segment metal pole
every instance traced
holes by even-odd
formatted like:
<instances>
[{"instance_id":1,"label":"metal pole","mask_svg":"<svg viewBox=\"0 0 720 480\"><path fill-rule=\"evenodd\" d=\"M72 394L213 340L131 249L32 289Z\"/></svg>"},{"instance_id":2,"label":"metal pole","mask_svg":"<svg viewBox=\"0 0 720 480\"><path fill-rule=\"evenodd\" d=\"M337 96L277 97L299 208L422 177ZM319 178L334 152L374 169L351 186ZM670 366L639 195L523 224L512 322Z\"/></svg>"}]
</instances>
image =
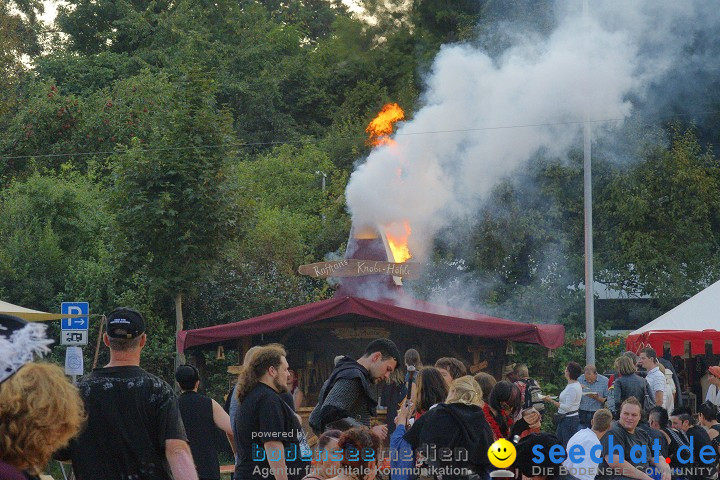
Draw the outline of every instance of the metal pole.
<instances>
[{"instance_id":1,"label":"metal pole","mask_svg":"<svg viewBox=\"0 0 720 480\"><path fill-rule=\"evenodd\" d=\"M591 146L591 126L589 122L589 108L585 107L583 135L584 139L584 205L585 273L585 304L586 364L595 364L595 332L594 309L594 288L593 255L592 204ZM588 21L588 0L583 0L583 12L584 20Z\"/></svg>"},{"instance_id":2,"label":"metal pole","mask_svg":"<svg viewBox=\"0 0 720 480\"><path fill-rule=\"evenodd\" d=\"M586 321L585 323L586 329L586 364L595 364L595 333L594 310L594 284L593 261L593 249L592 206L592 187L591 164L591 129L589 124L586 119L584 126L584 201L585 223L585 306Z\"/></svg>"}]
</instances>

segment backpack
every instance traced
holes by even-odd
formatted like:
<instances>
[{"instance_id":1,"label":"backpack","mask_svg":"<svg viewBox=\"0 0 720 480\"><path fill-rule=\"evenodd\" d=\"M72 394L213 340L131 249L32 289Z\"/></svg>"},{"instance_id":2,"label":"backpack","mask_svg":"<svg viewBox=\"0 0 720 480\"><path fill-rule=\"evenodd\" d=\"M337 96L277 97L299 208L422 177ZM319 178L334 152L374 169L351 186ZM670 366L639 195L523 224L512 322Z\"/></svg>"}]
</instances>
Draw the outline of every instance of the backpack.
<instances>
[{"instance_id":1,"label":"backpack","mask_svg":"<svg viewBox=\"0 0 720 480\"><path fill-rule=\"evenodd\" d=\"M520 381L525 384L524 395L523 410L533 407L539 412L543 412L545 409L545 404L542 398L542 392L540 387L534 379L530 378Z\"/></svg>"},{"instance_id":2,"label":"backpack","mask_svg":"<svg viewBox=\"0 0 720 480\"><path fill-rule=\"evenodd\" d=\"M651 392L647 380L645 380L644 391L643 407L643 411L647 414L647 412L656 406L655 397L653 392Z\"/></svg>"}]
</instances>

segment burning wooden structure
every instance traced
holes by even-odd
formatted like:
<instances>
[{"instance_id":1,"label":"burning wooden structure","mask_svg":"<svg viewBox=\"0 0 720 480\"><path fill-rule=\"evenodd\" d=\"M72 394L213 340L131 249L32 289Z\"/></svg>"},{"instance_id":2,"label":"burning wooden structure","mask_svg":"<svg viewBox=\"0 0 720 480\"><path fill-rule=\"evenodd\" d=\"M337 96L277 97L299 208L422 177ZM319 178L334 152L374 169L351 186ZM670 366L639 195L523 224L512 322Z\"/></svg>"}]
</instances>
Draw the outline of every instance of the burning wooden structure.
<instances>
[{"instance_id":1,"label":"burning wooden structure","mask_svg":"<svg viewBox=\"0 0 720 480\"><path fill-rule=\"evenodd\" d=\"M404 292L401 278L387 273L342 277L333 298L227 324L179 332L178 349L186 352L194 349L239 348L241 355L252 345L277 342L287 346L289 363L297 373L308 403L313 404L320 387L332 369L334 357L343 354L359 357L370 339L382 337L393 339L401 351L411 348L418 349L424 361L430 364L440 357L453 356L466 362L474 373L483 369L500 379L509 342L533 343L552 349L563 345L565 328L560 325L546 325L528 324L440 306L413 298ZM390 243L380 230L351 231L345 259L392 264L395 259Z\"/></svg>"},{"instance_id":2,"label":"burning wooden structure","mask_svg":"<svg viewBox=\"0 0 720 480\"><path fill-rule=\"evenodd\" d=\"M288 361L297 374L308 404L314 404L321 385L333 369L335 356L343 354L358 358L370 340L380 337L392 339L401 351L416 347L426 364L432 364L439 357L451 356L466 361L472 373L484 370L500 379L506 354L511 348L510 342L534 343L551 349L561 346L564 341L564 326L527 324L433 304L412 297L403 290L402 279L416 277L418 265L406 262L412 257L408 240L413 230L407 221L400 220L387 225L355 226L351 231L345 259L302 266L299 273L320 277L337 277L340 285L332 298L228 324L180 332L177 339L179 351L216 348L239 348L241 360L249 346L275 342L285 345L288 350ZM392 145L393 124L404 118L404 111L396 104L387 104L367 127L368 144L374 146ZM403 172L400 168L396 173L401 177Z\"/></svg>"}]
</instances>

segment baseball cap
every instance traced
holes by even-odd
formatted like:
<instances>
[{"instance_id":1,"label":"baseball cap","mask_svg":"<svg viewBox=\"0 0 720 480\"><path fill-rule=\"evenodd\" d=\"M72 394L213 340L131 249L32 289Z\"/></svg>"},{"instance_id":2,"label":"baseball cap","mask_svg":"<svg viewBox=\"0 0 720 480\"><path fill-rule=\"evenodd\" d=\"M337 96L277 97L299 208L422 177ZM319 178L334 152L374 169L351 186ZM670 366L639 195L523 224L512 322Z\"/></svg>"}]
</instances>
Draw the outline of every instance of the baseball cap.
<instances>
[{"instance_id":1,"label":"baseball cap","mask_svg":"<svg viewBox=\"0 0 720 480\"><path fill-rule=\"evenodd\" d=\"M108 336L112 338L126 338L128 339L135 338L145 332L145 323L142 315L137 311L133 309L125 307L121 307L114 310L108 315L106 327Z\"/></svg>"}]
</instances>

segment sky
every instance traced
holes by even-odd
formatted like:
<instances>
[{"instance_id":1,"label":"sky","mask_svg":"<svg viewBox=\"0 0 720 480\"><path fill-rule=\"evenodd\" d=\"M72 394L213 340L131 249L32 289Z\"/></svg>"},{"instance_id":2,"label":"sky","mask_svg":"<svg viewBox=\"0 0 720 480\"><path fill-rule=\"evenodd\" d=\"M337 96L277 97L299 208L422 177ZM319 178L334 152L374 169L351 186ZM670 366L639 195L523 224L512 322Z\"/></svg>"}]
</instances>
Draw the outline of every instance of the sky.
<instances>
[{"instance_id":1,"label":"sky","mask_svg":"<svg viewBox=\"0 0 720 480\"><path fill-rule=\"evenodd\" d=\"M43 2L45 11L39 18L46 23L51 24L53 21L57 13L56 2L47 0Z\"/></svg>"}]
</instances>

